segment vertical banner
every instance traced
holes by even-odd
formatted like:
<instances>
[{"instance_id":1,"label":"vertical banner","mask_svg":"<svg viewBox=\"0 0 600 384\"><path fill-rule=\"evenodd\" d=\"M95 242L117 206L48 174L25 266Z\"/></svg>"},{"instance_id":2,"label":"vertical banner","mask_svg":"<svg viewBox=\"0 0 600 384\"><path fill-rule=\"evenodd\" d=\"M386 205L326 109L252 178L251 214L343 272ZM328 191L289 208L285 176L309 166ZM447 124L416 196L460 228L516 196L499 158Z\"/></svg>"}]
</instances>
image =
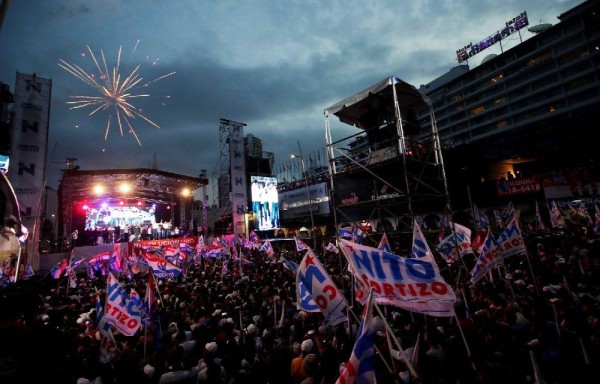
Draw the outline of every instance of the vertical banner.
<instances>
[{"instance_id":1,"label":"vertical banner","mask_svg":"<svg viewBox=\"0 0 600 384\"><path fill-rule=\"evenodd\" d=\"M233 122L229 126L230 171L231 179L233 231L236 235L240 233L245 234L245 216L247 209L247 204L245 166L244 145L243 124Z\"/></svg>"},{"instance_id":2,"label":"vertical banner","mask_svg":"<svg viewBox=\"0 0 600 384\"><path fill-rule=\"evenodd\" d=\"M8 176L13 186L21 211L22 223L33 237L32 248L36 250L39 231L41 223L34 224L41 214L41 199L43 192L46 161L51 93L52 82L48 79L38 78L35 74L28 75L17 72L14 101L14 110L11 151L11 158ZM34 270L38 267L37 257L32 258ZM30 252L31 257L36 252Z\"/></svg>"}]
</instances>

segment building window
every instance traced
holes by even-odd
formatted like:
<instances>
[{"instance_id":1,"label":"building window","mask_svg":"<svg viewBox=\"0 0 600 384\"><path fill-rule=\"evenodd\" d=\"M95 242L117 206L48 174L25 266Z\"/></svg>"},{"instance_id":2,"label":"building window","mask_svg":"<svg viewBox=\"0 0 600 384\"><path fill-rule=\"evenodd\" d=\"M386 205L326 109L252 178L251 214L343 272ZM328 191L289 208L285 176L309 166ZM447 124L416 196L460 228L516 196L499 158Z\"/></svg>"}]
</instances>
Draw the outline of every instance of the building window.
<instances>
[{"instance_id":1,"label":"building window","mask_svg":"<svg viewBox=\"0 0 600 384\"><path fill-rule=\"evenodd\" d=\"M500 97L502 98L499 98L495 100L494 99L494 104L499 105L504 103L505 102L505 98L504 97Z\"/></svg>"},{"instance_id":2,"label":"building window","mask_svg":"<svg viewBox=\"0 0 600 384\"><path fill-rule=\"evenodd\" d=\"M577 79L568 83L567 82L566 88L573 90L585 85L588 84L588 79L584 78L579 78L581 79Z\"/></svg>"},{"instance_id":3,"label":"building window","mask_svg":"<svg viewBox=\"0 0 600 384\"><path fill-rule=\"evenodd\" d=\"M477 107L471 110L471 113L472 115L476 115L481 113L485 111L485 109L483 105L478 107Z\"/></svg>"},{"instance_id":4,"label":"building window","mask_svg":"<svg viewBox=\"0 0 600 384\"><path fill-rule=\"evenodd\" d=\"M498 75L493 77L493 78L490 79L490 83L493 84L497 83L498 82L502 81L503 77L502 74L498 74Z\"/></svg>"},{"instance_id":5,"label":"building window","mask_svg":"<svg viewBox=\"0 0 600 384\"><path fill-rule=\"evenodd\" d=\"M560 61L561 64L565 64L573 61L586 56L589 56L589 51L586 49L582 49L580 50L568 55L561 58Z\"/></svg>"},{"instance_id":6,"label":"building window","mask_svg":"<svg viewBox=\"0 0 600 384\"><path fill-rule=\"evenodd\" d=\"M531 66L539 65L540 64L552 58L552 54L551 52L547 52L528 61L528 65Z\"/></svg>"},{"instance_id":7,"label":"building window","mask_svg":"<svg viewBox=\"0 0 600 384\"><path fill-rule=\"evenodd\" d=\"M559 105L557 104L553 104L549 106L548 107L548 111L551 112L551 113L556 111L557 109L558 111Z\"/></svg>"},{"instance_id":8,"label":"building window","mask_svg":"<svg viewBox=\"0 0 600 384\"><path fill-rule=\"evenodd\" d=\"M456 101L461 99L462 97L463 96L459 93L458 93L456 94L455 94L450 97L452 101Z\"/></svg>"},{"instance_id":9,"label":"building window","mask_svg":"<svg viewBox=\"0 0 600 384\"><path fill-rule=\"evenodd\" d=\"M498 129L502 129L507 127L508 125L507 121L506 120L502 120L502 121L497 122L496 126Z\"/></svg>"}]
</instances>

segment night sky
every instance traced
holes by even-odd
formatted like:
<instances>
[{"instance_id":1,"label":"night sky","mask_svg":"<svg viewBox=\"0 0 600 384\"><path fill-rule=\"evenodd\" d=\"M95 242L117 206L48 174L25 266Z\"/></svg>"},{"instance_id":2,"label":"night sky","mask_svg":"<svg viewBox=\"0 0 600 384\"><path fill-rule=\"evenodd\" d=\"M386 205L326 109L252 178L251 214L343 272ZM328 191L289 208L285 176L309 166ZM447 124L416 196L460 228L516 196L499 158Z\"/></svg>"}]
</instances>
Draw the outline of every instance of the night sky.
<instances>
[{"instance_id":1,"label":"night sky","mask_svg":"<svg viewBox=\"0 0 600 384\"><path fill-rule=\"evenodd\" d=\"M224 118L245 123L244 134L252 133L263 140L263 150L275 153L276 164L288 160L291 153L297 152L299 140L305 153L325 146L325 122L323 112L329 106L393 74L417 87L438 77L457 64L456 50L471 42L476 43L502 28L506 22L526 10L530 25L558 22L557 16L582 2L566 0L485 1L481 0L291 1L104 0L100 1L66 0L12 0L0 30L0 81L8 84L14 93L16 71L51 79L53 83L48 156L48 185L56 189L66 157L75 157L82 169L128 168L148 168L155 159L160 170L198 177L201 169L207 169L212 187L219 157L219 119ZM99 95L97 91L58 66L60 59L80 66L89 73L97 73L86 46L99 56L102 49L110 68L115 65L118 49L122 46L120 73L127 76L138 64L140 76L147 82L167 73L174 75L134 91L151 95L132 101L159 129L138 118L132 122L143 146L126 130L122 137L113 119L108 139L104 140L108 112L100 111L90 117L91 108L73 110L65 103L74 95ZM332 119L333 135L346 136L355 129ZM501 52L497 44L468 61L473 68L488 54ZM519 43L519 35L515 34L502 43L505 50ZM523 40L534 36L530 31L521 30Z\"/></svg>"}]
</instances>

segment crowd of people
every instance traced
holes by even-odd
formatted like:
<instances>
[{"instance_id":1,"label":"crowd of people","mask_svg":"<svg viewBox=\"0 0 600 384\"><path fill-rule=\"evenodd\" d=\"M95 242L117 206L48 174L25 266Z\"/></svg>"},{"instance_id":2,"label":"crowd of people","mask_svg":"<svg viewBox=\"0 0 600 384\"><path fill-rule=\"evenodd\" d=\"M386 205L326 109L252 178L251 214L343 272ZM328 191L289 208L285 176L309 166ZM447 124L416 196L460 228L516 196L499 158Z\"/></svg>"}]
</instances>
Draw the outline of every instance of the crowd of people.
<instances>
[{"instance_id":1,"label":"crowd of people","mask_svg":"<svg viewBox=\"0 0 600 384\"><path fill-rule=\"evenodd\" d=\"M352 300L352 278L343 255L315 249L321 262L351 305L349 321L333 327L324 325L322 313L309 313L296 309L296 278L280 261L281 256L299 263L305 253L296 251L290 242L273 242L274 254L270 256L259 250L247 250L251 264L241 267L230 260L208 258L191 267L185 277L158 280L156 297L149 326L128 337L115 333L116 349L110 362L101 362L96 306L97 294L102 303L106 292L106 278L98 275L90 277L80 270L76 287L70 287L65 280L38 275L4 287L0 293L0 382L127 383L335 383L352 353L362 307ZM384 305L384 320L376 316L375 367L377 381L381 383L549 383L596 382L600 369L600 239L592 229L525 234L528 254L511 257L503 266L475 285L469 284L468 266L475 261L468 258L451 266L439 264L441 272L456 291L456 317L431 317ZM410 373L407 363L390 348L384 321L388 323L407 354L411 356L416 375ZM121 284L128 290L134 288L143 298L147 281L142 270L133 280L120 275ZM395 249L410 248L410 244L394 244ZM222 263L228 263L228 273L223 273Z\"/></svg>"}]
</instances>

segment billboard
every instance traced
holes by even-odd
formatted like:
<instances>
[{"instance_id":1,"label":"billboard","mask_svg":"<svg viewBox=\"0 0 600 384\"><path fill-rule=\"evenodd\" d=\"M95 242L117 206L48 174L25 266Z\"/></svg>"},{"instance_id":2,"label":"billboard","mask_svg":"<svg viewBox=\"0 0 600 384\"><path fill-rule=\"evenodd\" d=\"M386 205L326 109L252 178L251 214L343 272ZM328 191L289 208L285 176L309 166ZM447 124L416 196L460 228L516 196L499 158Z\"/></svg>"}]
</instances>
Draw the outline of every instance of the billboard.
<instances>
[{"instance_id":1,"label":"billboard","mask_svg":"<svg viewBox=\"0 0 600 384\"><path fill-rule=\"evenodd\" d=\"M245 233L245 215L247 211L247 200L246 191L247 185L245 163L244 148L243 123L237 123L229 121L229 136L230 164L231 192L233 227L233 232L236 234Z\"/></svg>"},{"instance_id":2,"label":"billboard","mask_svg":"<svg viewBox=\"0 0 600 384\"><path fill-rule=\"evenodd\" d=\"M254 216L254 227L262 231L280 227L279 208L279 204L277 188L277 180L275 177L251 176L251 191L252 209Z\"/></svg>"},{"instance_id":3,"label":"billboard","mask_svg":"<svg viewBox=\"0 0 600 384\"><path fill-rule=\"evenodd\" d=\"M327 186L327 182L309 185L308 190L304 187L289 191L283 192L279 196L281 207L281 216L283 220L309 216L311 208L314 215L328 215L330 212L330 207ZM310 200L313 204L309 206L309 201L308 194L310 194Z\"/></svg>"},{"instance_id":4,"label":"billboard","mask_svg":"<svg viewBox=\"0 0 600 384\"><path fill-rule=\"evenodd\" d=\"M532 193L542 192L542 184L541 184L538 176L534 175L529 177L522 177L510 180L502 179L498 182L497 186L498 196L511 196Z\"/></svg>"},{"instance_id":5,"label":"billboard","mask_svg":"<svg viewBox=\"0 0 600 384\"><path fill-rule=\"evenodd\" d=\"M42 200L46 162L52 81L38 77L34 74L28 75L17 72L15 91L11 151L11 158L8 175L12 184L20 206L22 222L34 239L31 244L35 244L39 238L39 231L40 225L35 225L43 210ZM32 259L32 267L37 268L37 260ZM29 254L34 257L35 250Z\"/></svg>"},{"instance_id":6,"label":"billboard","mask_svg":"<svg viewBox=\"0 0 600 384\"><path fill-rule=\"evenodd\" d=\"M461 63L473 56L517 32L528 25L528 18L525 11L519 15L505 23L505 27L502 29L475 44L471 43L456 51L458 63Z\"/></svg>"}]
</instances>

